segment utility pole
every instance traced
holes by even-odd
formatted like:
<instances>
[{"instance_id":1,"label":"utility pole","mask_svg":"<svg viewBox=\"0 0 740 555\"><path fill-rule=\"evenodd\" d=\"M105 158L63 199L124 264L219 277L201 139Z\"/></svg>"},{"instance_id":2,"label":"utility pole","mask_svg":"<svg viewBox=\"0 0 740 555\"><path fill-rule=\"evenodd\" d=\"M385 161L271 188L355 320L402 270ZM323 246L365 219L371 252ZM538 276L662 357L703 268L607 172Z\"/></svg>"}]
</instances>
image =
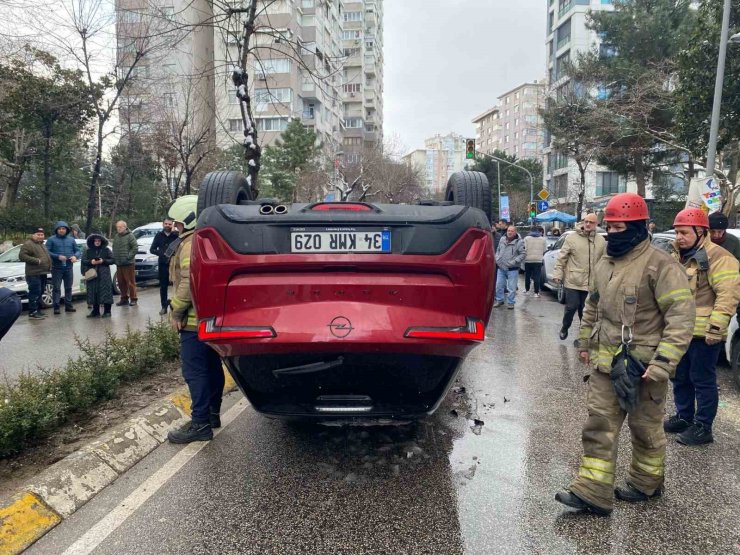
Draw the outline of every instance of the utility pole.
<instances>
[{"instance_id":1,"label":"utility pole","mask_svg":"<svg viewBox=\"0 0 740 555\"><path fill-rule=\"evenodd\" d=\"M707 155L706 174L711 179L714 175L721 106L725 66L729 29L729 23L731 7L731 0L724 0L724 8L721 29L720 44L716 76L714 97L711 120L710 133Z\"/></svg>"}]
</instances>

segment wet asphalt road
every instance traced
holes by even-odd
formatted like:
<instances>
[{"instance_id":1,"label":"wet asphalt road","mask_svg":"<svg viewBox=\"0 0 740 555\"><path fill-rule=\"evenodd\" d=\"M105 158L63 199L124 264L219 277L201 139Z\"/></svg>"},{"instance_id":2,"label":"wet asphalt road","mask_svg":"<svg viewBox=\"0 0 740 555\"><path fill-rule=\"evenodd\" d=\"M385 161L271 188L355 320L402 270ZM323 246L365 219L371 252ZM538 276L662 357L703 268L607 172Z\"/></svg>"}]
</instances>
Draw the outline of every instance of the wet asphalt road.
<instances>
[{"instance_id":1,"label":"wet asphalt road","mask_svg":"<svg viewBox=\"0 0 740 555\"><path fill-rule=\"evenodd\" d=\"M226 400L235 419L168 479L157 477L191 449L164 444L29 550L33 554L85 552L100 554L241 553L483 553L674 553L689 554L740 553L740 395L729 379L727 368L720 370L722 400L715 428L715 445L689 449L669 440L665 497L637 507L618 502L611 519L571 513L554 501L554 493L571 481L580 459L580 428L585 417L583 368L576 362L571 340L561 343L556 336L562 308L546 293L541 299L523 298L514 311L497 309L488 330L489 339L466 360L456 388L434 416L413 426L388 428L345 428L301 427L259 417L237 393ZM628 431L625 426L621 438L618 477L623 479L629 459ZM92 550L79 552L81 537ZM150 497L139 504L142 490Z\"/></svg>"},{"instance_id":2,"label":"wet asphalt road","mask_svg":"<svg viewBox=\"0 0 740 555\"><path fill-rule=\"evenodd\" d=\"M108 330L117 335L125 333L127 326L139 329L145 328L149 319L155 320L159 318L160 303L158 286L140 287L138 291L138 307L112 307L112 317L108 319L86 319L87 307L84 297L74 300L75 313L66 313L63 308L60 315L54 316L51 308L43 310L47 315L46 320L29 320L28 313L25 309L13 326L0 343L0 377L5 376L14 378L24 371L35 373L39 371L39 366L49 368L63 365L69 357L77 357L78 351L75 342L75 334L82 338L88 338L95 344L103 341ZM117 303L120 297L113 297Z\"/></svg>"}]
</instances>

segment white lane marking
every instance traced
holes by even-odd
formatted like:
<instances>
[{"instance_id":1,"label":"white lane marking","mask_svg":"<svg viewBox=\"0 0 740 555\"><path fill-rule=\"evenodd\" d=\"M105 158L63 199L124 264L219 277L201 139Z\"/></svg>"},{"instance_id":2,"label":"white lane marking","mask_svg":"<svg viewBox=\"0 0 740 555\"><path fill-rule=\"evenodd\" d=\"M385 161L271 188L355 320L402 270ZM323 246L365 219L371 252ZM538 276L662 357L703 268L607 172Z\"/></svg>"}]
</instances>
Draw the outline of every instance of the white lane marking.
<instances>
[{"instance_id":1,"label":"white lane marking","mask_svg":"<svg viewBox=\"0 0 740 555\"><path fill-rule=\"evenodd\" d=\"M186 446L173 457L143 483L123 501L63 552L63 555L86 555L90 553L98 546L153 495L189 461L210 443L208 442L195 442ZM222 419L222 428L214 431L216 436L244 411L248 405L245 399L241 399L230 409L226 413Z\"/></svg>"}]
</instances>

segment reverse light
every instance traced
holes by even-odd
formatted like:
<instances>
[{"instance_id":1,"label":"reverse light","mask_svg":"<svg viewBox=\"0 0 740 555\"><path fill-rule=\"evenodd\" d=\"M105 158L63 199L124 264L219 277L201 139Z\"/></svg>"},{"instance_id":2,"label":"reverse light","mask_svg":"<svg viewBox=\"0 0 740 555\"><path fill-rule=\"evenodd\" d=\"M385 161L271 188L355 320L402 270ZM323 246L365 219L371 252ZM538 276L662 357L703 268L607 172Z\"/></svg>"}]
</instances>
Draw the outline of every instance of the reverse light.
<instances>
[{"instance_id":1,"label":"reverse light","mask_svg":"<svg viewBox=\"0 0 740 555\"><path fill-rule=\"evenodd\" d=\"M372 211L371 207L365 204L357 203L341 203L324 203L318 204L312 207L311 210L316 211Z\"/></svg>"},{"instance_id":2,"label":"reverse light","mask_svg":"<svg viewBox=\"0 0 740 555\"><path fill-rule=\"evenodd\" d=\"M216 327L214 319L207 319L199 321L198 332L198 338L202 341L208 341L232 339L254 339L273 338L277 335L274 329L268 326L260 327Z\"/></svg>"},{"instance_id":3,"label":"reverse light","mask_svg":"<svg viewBox=\"0 0 740 555\"><path fill-rule=\"evenodd\" d=\"M413 327L406 330L404 337L418 339L440 339L453 340L476 341L481 342L485 340L485 328L484 323L480 320L476 320L471 318L467 318L467 325L455 328L445 327Z\"/></svg>"}]
</instances>

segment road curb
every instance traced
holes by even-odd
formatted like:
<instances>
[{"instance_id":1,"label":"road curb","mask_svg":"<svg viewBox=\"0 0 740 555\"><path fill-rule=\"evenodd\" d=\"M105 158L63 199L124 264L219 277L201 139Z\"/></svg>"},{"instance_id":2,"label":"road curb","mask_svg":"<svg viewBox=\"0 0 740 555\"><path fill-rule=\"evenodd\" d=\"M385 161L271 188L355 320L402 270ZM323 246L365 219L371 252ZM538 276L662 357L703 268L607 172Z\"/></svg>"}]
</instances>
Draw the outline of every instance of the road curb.
<instances>
[{"instance_id":1,"label":"road curb","mask_svg":"<svg viewBox=\"0 0 740 555\"><path fill-rule=\"evenodd\" d=\"M168 431L178 427L189 419L191 401L187 387L182 387L164 398L151 404L140 413L41 472L6 503L0 505L0 555L15 555L22 552L72 514L166 440ZM232 392L237 386L226 369L224 393Z\"/></svg>"}]
</instances>

